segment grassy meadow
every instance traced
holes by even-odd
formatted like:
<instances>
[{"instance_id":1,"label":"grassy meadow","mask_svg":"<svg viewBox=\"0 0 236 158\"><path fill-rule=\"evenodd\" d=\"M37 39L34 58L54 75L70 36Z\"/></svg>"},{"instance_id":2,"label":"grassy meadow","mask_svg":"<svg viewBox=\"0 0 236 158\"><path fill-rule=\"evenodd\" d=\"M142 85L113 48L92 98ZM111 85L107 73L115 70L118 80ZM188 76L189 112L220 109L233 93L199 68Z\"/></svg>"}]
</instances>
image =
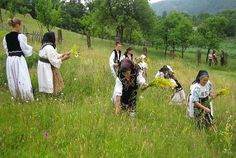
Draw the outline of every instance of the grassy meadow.
<instances>
[{"instance_id":1,"label":"grassy meadow","mask_svg":"<svg viewBox=\"0 0 236 158\"><path fill-rule=\"evenodd\" d=\"M129 117L126 113L122 113L119 117L114 114L114 108L111 101L115 81L110 71L108 60L115 43L111 41L92 38L92 49L87 49L85 37L63 29L63 41L62 45L58 45L58 52L69 51L74 43L78 45L80 54L77 59L73 54L71 59L65 62L60 69L64 79L65 84L65 88L61 96L53 97L38 93L37 76L37 54L40 47L40 43L29 40L34 49L33 56L27 59L35 96L35 101L31 102L21 102L12 98L9 93L6 83L5 70L5 53L1 44L0 61L0 157L4 158L23 157L70 157L94 158L99 157L117 158L122 157L145 157L149 158L154 157L180 157L186 158L227 157L232 158L236 157L236 72L236 48L235 39L226 41L222 44L229 49L230 53L229 63L227 67L214 66L210 68L205 63L205 55L202 56L203 63L197 66L194 50L189 50L185 54L185 58L181 59L178 55L173 61L169 56L165 58L162 51L152 48L148 48L149 54L148 82L152 80L159 69L165 64L170 64L176 73L176 76L184 88L186 94L188 94L190 85L200 69L208 69L215 91L226 86L230 89L230 94L216 99L214 102L214 110L217 132L209 131L200 131L196 130L194 122L186 117L186 106L172 106L168 104L171 93L170 91L154 88L139 93L137 105L137 117L133 118ZM24 24L29 32L36 31L39 27L36 21L27 16L16 15L22 19ZM135 55L142 54L142 47L135 46ZM1 40L7 32L0 30ZM6 21L8 14L4 11L4 20ZM128 45L123 45L123 51Z\"/></svg>"}]
</instances>

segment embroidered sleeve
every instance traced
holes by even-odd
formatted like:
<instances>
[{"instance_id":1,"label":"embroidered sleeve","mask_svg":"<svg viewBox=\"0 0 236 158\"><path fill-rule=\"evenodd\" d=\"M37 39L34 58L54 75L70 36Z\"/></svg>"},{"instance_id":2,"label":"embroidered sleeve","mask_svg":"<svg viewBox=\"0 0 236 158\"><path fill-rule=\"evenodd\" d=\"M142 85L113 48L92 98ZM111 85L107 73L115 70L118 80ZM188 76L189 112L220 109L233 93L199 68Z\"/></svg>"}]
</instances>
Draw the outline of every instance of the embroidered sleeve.
<instances>
[{"instance_id":1,"label":"embroidered sleeve","mask_svg":"<svg viewBox=\"0 0 236 158\"><path fill-rule=\"evenodd\" d=\"M20 46L25 56L27 57L32 55L32 47L31 46L27 44L27 37L23 34L19 34L18 37L18 41L19 39Z\"/></svg>"},{"instance_id":2,"label":"embroidered sleeve","mask_svg":"<svg viewBox=\"0 0 236 158\"><path fill-rule=\"evenodd\" d=\"M113 51L109 59L109 63L112 75L115 77L116 77L116 73L114 67L114 60L115 56L114 51Z\"/></svg>"},{"instance_id":3,"label":"embroidered sleeve","mask_svg":"<svg viewBox=\"0 0 236 158\"><path fill-rule=\"evenodd\" d=\"M62 61L59 57L58 59L58 54L55 49L51 46L47 46L46 48L45 46L47 57L48 55L48 59L53 66L57 68L60 68Z\"/></svg>"},{"instance_id":4,"label":"embroidered sleeve","mask_svg":"<svg viewBox=\"0 0 236 158\"><path fill-rule=\"evenodd\" d=\"M200 88L199 87L195 87L192 94L192 102L200 101L199 100L200 96Z\"/></svg>"}]
</instances>

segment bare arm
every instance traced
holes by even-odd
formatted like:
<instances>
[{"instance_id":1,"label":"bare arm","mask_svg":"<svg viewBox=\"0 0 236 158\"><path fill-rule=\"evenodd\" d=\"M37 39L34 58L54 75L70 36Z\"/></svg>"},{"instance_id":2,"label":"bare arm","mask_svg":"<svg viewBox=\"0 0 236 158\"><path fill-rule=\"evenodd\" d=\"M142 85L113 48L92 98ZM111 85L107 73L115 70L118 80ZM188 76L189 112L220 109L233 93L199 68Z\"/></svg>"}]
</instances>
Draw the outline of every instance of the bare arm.
<instances>
[{"instance_id":1,"label":"bare arm","mask_svg":"<svg viewBox=\"0 0 236 158\"><path fill-rule=\"evenodd\" d=\"M200 103L201 102L196 101L195 100L194 105L202 109L207 112L211 112L211 110Z\"/></svg>"}]
</instances>

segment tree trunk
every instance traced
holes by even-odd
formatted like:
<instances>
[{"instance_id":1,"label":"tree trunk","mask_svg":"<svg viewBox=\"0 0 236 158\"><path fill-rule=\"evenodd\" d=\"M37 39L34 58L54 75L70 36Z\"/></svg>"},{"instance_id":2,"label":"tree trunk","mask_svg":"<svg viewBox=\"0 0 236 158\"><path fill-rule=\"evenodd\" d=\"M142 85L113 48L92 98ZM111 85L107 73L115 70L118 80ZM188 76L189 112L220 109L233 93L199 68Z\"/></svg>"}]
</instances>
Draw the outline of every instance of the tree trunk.
<instances>
[{"instance_id":1,"label":"tree trunk","mask_svg":"<svg viewBox=\"0 0 236 158\"><path fill-rule=\"evenodd\" d=\"M206 58L206 63L208 63L208 59L210 51L210 48L208 48L208 50Z\"/></svg>"},{"instance_id":2,"label":"tree trunk","mask_svg":"<svg viewBox=\"0 0 236 158\"><path fill-rule=\"evenodd\" d=\"M0 10L0 23L3 23L2 14L1 7Z\"/></svg>"},{"instance_id":3,"label":"tree trunk","mask_svg":"<svg viewBox=\"0 0 236 158\"><path fill-rule=\"evenodd\" d=\"M165 48L165 58L167 54L167 49L168 47L166 43Z\"/></svg>"},{"instance_id":4,"label":"tree trunk","mask_svg":"<svg viewBox=\"0 0 236 158\"><path fill-rule=\"evenodd\" d=\"M199 48L197 51L197 62L199 66L201 63L201 50Z\"/></svg>"},{"instance_id":5,"label":"tree trunk","mask_svg":"<svg viewBox=\"0 0 236 158\"><path fill-rule=\"evenodd\" d=\"M60 28L58 31L58 36L57 41L58 39L58 44L61 44L62 42L62 30Z\"/></svg>"},{"instance_id":6,"label":"tree trunk","mask_svg":"<svg viewBox=\"0 0 236 158\"><path fill-rule=\"evenodd\" d=\"M224 59L224 65L226 65L227 67L228 61L228 54L229 53L225 52Z\"/></svg>"},{"instance_id":7,"label":"tree trunk","mask_svg":"<svg viewBox=\"0 0 236 158\"><path fill-rule=\"evenodd\" d=\"M169 37L165 36L165 42L164 40L165 46L165 58L167 54L168 44L168 38Z\"/></svg>"},{"instance_id":8,"label":"tree trunk","mask_svg":"<svg viewBox=\"0 0 236 158\"><path fill-rule=\"evenodd\" d=\"M88 48L91 48L91 36L89 30L87 33L86 31L87 43Z\"/></svg>"},{"instance_id":9,"label":"tree trunk","mask_svg":"<svg viewBox=\"0 0 236 158\"><path fill-rule=\"evenodd\" d=\"M175 44L174 43L173 48L172 52L173 50L172 55L173 60L175 56Z\"/></svg>"},{"instance_id":10,"label":"tree trunk","mask_svg":"<svg viewBox=\"0 0 236 158\"><path fill-rule=\"evenodd\" d=\"M133 42L132 41L132 28L129 33L129 43Z\"/></svg>"},{"instance_id":11,"label":"tree trunk","mask_svg":"<svg viewBox=\"0 0 236 158\"><path fill-rule=\"evenodd\" d=\"M184 58L184 47L182 45L182 51L181 49L182 54L182 58Z\"/></svg>"},{"instance_id":12,"label":"tree trunk","mask_svg":"<svg viewBox=\"0 0 236 158\"><path fill-rule=\"evenodd\" d=\"M143 47L143 53L147 58L147 47Z\"/></svg>"},{"instance_id":13,"label":"tree trunk","mask_svg":"<svg viewBox=\"0 0 236 158\"><path fill-rule=\"evenodd\" d=\"M116 29L116 37L119 37L120 38L120 42L122 42L123 38L123 34L124 28L123 26L118 26Z\"/></svg>"}]
</instances>

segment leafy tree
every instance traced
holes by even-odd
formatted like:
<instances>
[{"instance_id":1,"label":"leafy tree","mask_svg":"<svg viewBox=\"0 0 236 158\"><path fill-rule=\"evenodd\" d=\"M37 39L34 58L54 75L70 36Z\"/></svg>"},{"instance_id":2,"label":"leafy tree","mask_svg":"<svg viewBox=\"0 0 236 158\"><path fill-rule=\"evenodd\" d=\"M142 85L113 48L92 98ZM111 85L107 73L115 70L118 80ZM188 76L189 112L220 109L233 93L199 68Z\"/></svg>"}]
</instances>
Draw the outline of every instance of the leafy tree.
<instances>
[{"instance_id":1,"label":"leafy tree","mask_svg":"<svg viewBox=\"0 0 236 158\"><path fill-rule=\"evenodd\" d=\"M205 41L204 47L208 49L206 61L208 61L208 54L210 53L210 49L218 49L221 41L225 38L225 32L224 32L226 27L228 23L228 21L227 19L223 17L215 16L216 17L210 17L208 18L199 26L198 30L199 34L204 37Z\"/></svg>"},{"instance_id":2,"label":"leafy tree","mask_svg":"<svg viewBox=\"0 0 236 158\"><path fill-rule=\"evenodd\" d=\"M198 31L206 40L205 47L209 49L217 49L219 46L220 41L222 41L223 40L225 36L225 32L224 32L226 27L228 23L228 20L226 18L222 17L214 16L216 17L211 17L207 19L199 26Z\"/></svg>"},{"instance_id":3,"label":"leafy tree","mask_svg":"<svg viewBox=\"0 0 236 158\"><path fill-rule=\"evenodd\" d=\"M79 32L81 31L83 26L81 25L80 20L84 15L86 11L86 9L84 5L79 1L81 0L72 0L68 1L63 1L61 7L61 16L62 20L59 26L66 29L71 30L75 32Z\"/></svg>"},{"instance_id":4,"label":"leafy tree","mask_svg":"<svg viewBox=\"0 0 236 158\"><path fill-rule=\"evenodd\" d=\"M181 48L182 58L184 57L184 52L188 47L190 44L190 38L193 30L192 28L192 24L190 19L186 18L182 18L182 19L179 23L176 28L178 41L178 46L182 47Z\"/></svg>"},{"instance_id":5,"label":"leafy tree","mask_svg":"<svg viewBox=\"0 0 236 158\"><path fill-rule=\"evenodd\" d=\"M234 37L236 34L236 10L226 10L222 12L218 14L218 15L223 17L227 19L229 22L227 26L226 27L225 32L227 36Z\"/></svg>"},{"instance_id":6,"label":"leafy tree","mask_svg":"<svg viewBox=\"0 0 236 158\"><path fill-rule=\"evenodd\" d=\"M152 27L153 21L153 17L155 17L154 13L151 9L148 3L148 1L144 0L119 0L121 1L113 0L97 0L95 4L98 9L98 14L97 20L98 20L105 26L107 26L115 30L117 36L123 39L124 33L128 31L125 30L130 30L130 35L125 37L131 37L133 31L138 31L136 30L141 29L143 35L148 36ZM131 27L135 22L138 26L135 28L131 29Z\"/></svg>"},{"instance_id":7,"label":"leafy tree","mask_svg":"<svg viewBox=\"0 0 236 158\"><path fill-rule=\"evenodd\" d=\"M49 31L51 31L53 28L54 27L61 22L61 16L60 18L61 12L61 11L59 3L57 1L49 0L38 0L36 4L36 8L35 8L37 16L37 20L41 22L46 28Z\"/></svg>"},{"instance_id":8,"label":"leafy tree","mask_svg":"<svg viewBox=\"0 0 236 158\"><path fill-rule=\"evenodd\" d=\"M175 52L177 46L181 46L182 48L182 57L184 50L188 47L188 43L189 37L191 33L192 28L191 21L187 18L186 18L184 14L174 11L175 12L171 12L166 18L162 20L159 32L160 32L160 36L162 39L164 46L165 51L165 55L166 55L168 47L170 46L171 47L173 52Z\"/></svg>"}]
</instances>

